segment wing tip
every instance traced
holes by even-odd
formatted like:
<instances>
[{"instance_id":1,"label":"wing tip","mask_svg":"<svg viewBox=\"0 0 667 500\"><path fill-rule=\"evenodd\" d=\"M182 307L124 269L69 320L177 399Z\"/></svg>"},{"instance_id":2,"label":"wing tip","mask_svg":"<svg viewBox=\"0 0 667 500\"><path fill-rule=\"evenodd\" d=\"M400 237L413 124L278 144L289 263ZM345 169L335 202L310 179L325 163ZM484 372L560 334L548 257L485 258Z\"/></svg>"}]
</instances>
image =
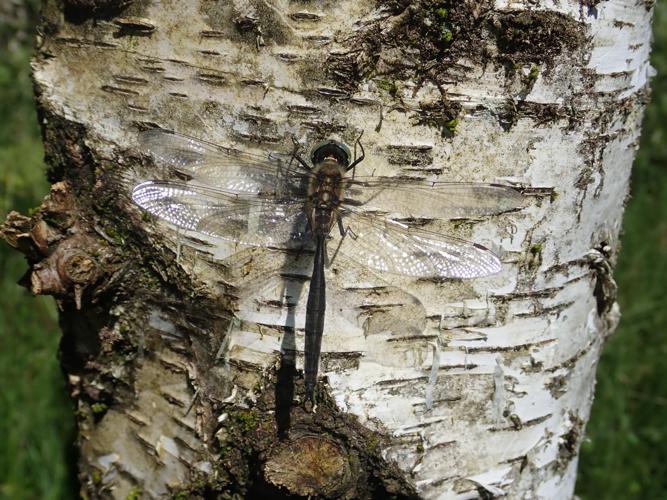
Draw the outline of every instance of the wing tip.
<instances>
[{"instance_id":1,"label":"wing tip","mask_svg":"<svg viewBox=\"0 0 667 500\"><path fill-rule=\"evenodd\" d=\"M503 193L503 212L513 211L517 211L525 208L524 201L525 203L525 198L522 187L508 184L492 183L489 185L499 190Z\"/></svg>"}]
</instances>

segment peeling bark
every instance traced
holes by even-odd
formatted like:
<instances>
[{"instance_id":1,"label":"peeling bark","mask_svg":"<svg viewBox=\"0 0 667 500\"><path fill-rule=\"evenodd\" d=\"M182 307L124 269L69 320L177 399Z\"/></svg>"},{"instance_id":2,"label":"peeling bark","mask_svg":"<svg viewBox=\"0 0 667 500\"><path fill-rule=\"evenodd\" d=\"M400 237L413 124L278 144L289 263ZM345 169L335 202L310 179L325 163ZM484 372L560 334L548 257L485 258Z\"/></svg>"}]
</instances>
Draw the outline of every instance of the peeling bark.
<instances>
[{"instance_id":1,"label":"peeling bark","mask_svg":"<svg viewBox=\"0 0 667 500\"><path fill-rule=\"evenodd\" d=\"M63 333L62 360L77 405L82 493L91 498L252 496L285 495L337 498L491 498L569 498L573 492L578 452L593 397L595 367L606 338L614 331L619 316L613 272L622 214L651 70L648 61L652 2L635 0L575 1L393 1L304 2L281 0L202 0L183 2L46 0L33 70L53 191L31 218L11 213L2 227L3 238L26 255L31 266L24 282L35 294L52 294L58 302ZM362 130L368 155L361 173L484 182L505 181L520 186L527 202L523 209L488 218L447 220L423 207L403 221L489 245L503 256L503 272L485 279L435 281L376 275L364 269L335 267L328 279L331 312L325 326L318 410L311 414L300 408L304 293L312 255L234 248L173 231L142 213L127 198L133 182L164 174L136 145L137 131L157 125L249 151L290 153L292 135L304 146L332 136L351 145ZM335 310L345 304L362 305L363 327ZM280 291L286 287L299 305L286 308ZM388 336L386 324L403 334Z\"/></svg>"}]
</instances>

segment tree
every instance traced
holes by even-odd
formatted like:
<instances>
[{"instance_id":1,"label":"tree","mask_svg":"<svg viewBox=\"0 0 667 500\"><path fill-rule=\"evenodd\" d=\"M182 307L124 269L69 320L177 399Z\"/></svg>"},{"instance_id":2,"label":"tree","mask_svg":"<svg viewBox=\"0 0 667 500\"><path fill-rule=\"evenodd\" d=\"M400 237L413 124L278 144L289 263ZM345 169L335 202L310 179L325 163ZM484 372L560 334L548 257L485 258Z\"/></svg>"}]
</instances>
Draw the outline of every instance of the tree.
<instances>
[{"instance_id":1,"label":"tree","mask_svg":"<svg viewBox=\"0 0 667 500\"><path fill-rule=\"evenodd\" d=\"M33 292L56 296L64 335L60 351L78 413L81 482L87 496L283 494L355 497L398 496L451 497L455 495L566 498L573 493L578 449L592 401L596 361L619 316L612 273L628 180L646 96L652 2L572 2L551 7L498 6L486 1L343 2L335 5L253 1L191 2L174 11L162 5L126 1L44 3L34 74L52 191L32 217L11 213L1 230L6 240L27 255L31 266L25 282ZM300 333L284 322L259 320L255 312L273 304L268 294L305 261L276 251L226 250L169 230L139 211L127 196L135 181L157 169L136 143L137 131L157 125L239 148L290 153L293 135L303 145L334 136L350 144L364 130L366 175L432 176L454 181L512 182L522 189L524 208L492 217L440 220L442 213L408 222L494 246L505 264L500 274L479 280L438 282L369 274L365 269L342 269L331 277L331 303L357 303L389 289L402 306L397 328L410 334L397 338L342 329L325 333L322 369L329 381L320 385L318 411L309 413L293 401L302 393ZM415 332L412 295L425 310L423 331ZM377 307L369 312L370 319L387 311Z\"/></svg>"}]
</instances>

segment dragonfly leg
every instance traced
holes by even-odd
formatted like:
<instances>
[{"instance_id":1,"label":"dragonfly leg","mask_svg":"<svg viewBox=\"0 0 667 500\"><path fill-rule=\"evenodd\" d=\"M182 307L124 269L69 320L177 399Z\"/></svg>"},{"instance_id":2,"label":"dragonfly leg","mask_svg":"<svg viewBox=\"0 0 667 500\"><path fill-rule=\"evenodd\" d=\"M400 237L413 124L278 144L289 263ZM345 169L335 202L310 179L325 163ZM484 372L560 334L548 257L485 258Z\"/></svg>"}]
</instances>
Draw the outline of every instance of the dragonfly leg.
<instances>
[{"instance_id":1,"label":"dragonfly leg","mask_svg":"<svg viewBox=\"0 0 667 500\"><path fill-rule=\"evenodd\" d=\"M294 146L294 150L292 154L292 158L299 162L307 171L311 171L311 168L305 160L299 155L299 151L301 147L298 141L294 135L290 135Z\"/></svg>"},{"instance_id":2,"label":"dragonfly leg","mask_svg":"<svg viewBox=\"0 0 667 500\"><path fill-rule=\"evenodd\" d=\"M333 264L343 242L345 238L349 233L354 240L358 237L350 227L344 227L342 221L339 216L337 220L339 231L341 235L341 239L331 259L328 259L328 256L325 254L326 259L325 262L327 269Z\"/></svg>"},{"instance_id":3,"label":"dragonfly leg","mask_svg":"<svg viewBox=\"0 0 667 500\"><path fill-rule=\"evenodd\" d=\"M294 157L307 171L311 171L311 168L306 161L301 158L298 154L295 154Z\"/></svg>"},{"instance_id":4,"label":"dragonfly leg","mask_svg":"<svg viewBox=\"0 0 667 500\"><path fill-rule=\"evenodd\" d=\"M337 217L337 222L339 231L342 238L344 238L346 234L347 229L345 229L342 223L342 219L339 217Z\"/></svg>"},{"instance_id":5,"label":"dragonfly leg","mask_svg":"<svg viewBox=\"0 0 667 500\"><path fill-rule=\"evenodd\" d=\"M364 160L365 156L365 152L363 146L361 142L361 138L364 132L363 129L361 133L355 143L354 152L355 160L345 169L348 171L353 170L352 178L354 178L354 169L360 162ZM358 159L356 150L358 144L361 150L361 155Z\"/></svg>"}]
</instances>

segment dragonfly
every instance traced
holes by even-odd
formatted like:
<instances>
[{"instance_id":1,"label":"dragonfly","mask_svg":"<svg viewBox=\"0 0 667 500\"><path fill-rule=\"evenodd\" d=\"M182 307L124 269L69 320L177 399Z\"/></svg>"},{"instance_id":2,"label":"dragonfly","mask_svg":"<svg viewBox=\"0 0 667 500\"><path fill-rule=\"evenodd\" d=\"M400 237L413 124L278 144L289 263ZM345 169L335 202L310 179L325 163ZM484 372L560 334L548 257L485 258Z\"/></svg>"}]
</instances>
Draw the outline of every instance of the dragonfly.
<instances>
[{"instance_id":1,"label":"dragonfly","mask_svg":"<svg viewBox=\"0 0 667 500\"><path fill-rule=\"evenodd\" d=\"M325 268L340 254L372 271L421 278L476 278L491 275L501 270L501 261L495 253L480 244L426 229L402 221L423 218L466 218L493 215L517 209L524 198L513 186L489 183L458 183L386 176L356 176L356 168L366 157L359 137L355 143L354 156L348 146L331 138L312 147L308 163L300 154L298 148L290 155L274 153L262 155L226 147L164 129L151 129L139 133L140 148L152 156L156 163L169 167L174 175L142 181L133 187L131 197L139 207L169 224L204 237L244 246L283 249L314 247L312 271L306 304L304 358L305 400L314 402L327 303Z\"/></svg>"}]
</instances>

